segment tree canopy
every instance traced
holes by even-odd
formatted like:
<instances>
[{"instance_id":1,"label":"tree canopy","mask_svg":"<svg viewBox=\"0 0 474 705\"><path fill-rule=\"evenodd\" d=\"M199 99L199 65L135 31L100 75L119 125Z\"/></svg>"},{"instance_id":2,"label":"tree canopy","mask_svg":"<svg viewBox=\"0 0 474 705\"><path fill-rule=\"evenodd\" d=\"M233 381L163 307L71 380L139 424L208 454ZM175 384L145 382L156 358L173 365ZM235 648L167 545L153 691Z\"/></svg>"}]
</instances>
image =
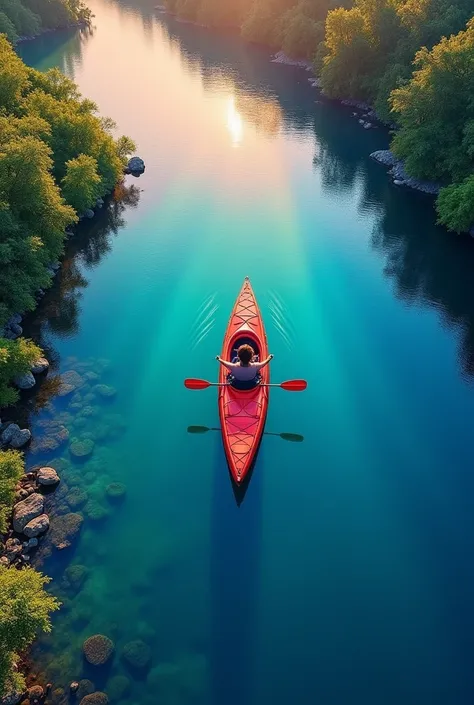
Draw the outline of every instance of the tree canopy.
<instances>
[{"instance_id":1,"label":"tree canopy","mask_svg":"<svg viewBox=\"0 0 474 705\"><path fill-rule=\"evenodd\" d=\"M32 310L36 303L35 293L49 285L52 280L48 268L62 253L66 228L77 221L79 215L95 204L96 200L110 192L122 176L124 164L134 145L130 138L113 138L114 122L97 116L97 105L81 96L75 84L56 69L43 73L27 67L15 53L7 38L0 35L0 257L3 265L0 271L0 328L12 314ZM41 5L40 0L28 0L33 8ZM63 6L81 6L71 1Z\"/></svg>"},{"instance_id":2,"label":"tree canopy","mask_svg":"<svg viewBox=\"0 0 474 705\"><path fill-rule=\"evenodd\" d=\"M0 33L4 33L10 41L15 42L22 36L34 36L44 29L53 29L66 26L76 22L90 22L91 14L81 0L0 0Z\"/></svg>"}]
</instances>

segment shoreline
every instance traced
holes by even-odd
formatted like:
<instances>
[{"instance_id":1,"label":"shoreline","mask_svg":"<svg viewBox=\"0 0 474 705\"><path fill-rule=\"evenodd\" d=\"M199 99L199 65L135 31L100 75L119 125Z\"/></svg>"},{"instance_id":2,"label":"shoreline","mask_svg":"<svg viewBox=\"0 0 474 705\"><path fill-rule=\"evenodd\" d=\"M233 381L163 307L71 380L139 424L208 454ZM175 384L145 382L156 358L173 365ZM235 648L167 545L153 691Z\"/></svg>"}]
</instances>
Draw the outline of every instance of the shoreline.
<instances>
[{"instance_id":1,"label":"shoreline","mask_svg":"<svg viewBox=\"0 0 474 705\"><path fill-rule=\"evenodd\" d=\"M91 22L83 21L76 22L54 28L45 28L40 30L38 34L32 35L28 35L20 36L13 44L14 47L27 42L36 40L43 36L47 34L53 34L58 32L63 31L74 29L87 29L91 27Z\"/></svg>"}]
</instances>

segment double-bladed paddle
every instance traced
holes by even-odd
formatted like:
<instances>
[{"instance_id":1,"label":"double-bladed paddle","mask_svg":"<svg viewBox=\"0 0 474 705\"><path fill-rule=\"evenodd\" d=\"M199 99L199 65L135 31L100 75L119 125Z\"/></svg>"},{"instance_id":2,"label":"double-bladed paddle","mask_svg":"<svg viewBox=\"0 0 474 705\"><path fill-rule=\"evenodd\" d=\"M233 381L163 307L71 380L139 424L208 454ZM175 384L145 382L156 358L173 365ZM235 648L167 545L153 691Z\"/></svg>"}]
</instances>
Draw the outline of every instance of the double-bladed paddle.
<instances>
[{"instance_id":1,"label":"double-bladed paddle","mask_svg":"<svg viewBox=\"0 0 474 705\"><path fill-rule=\"evenodd\" d=\"M256 386L275 387L279 387L287 391L304 391L307 387L307 380L299 379L283 381L282 383L266 384L260 384ZM186 378L184 382L185 387L192 390L201 390L213 386L228 386L228 383L213 383L206 380L193 378Z\"/></svg>"},{"instance_id":2,"label":"double-bladed paddle","mask_svg":"<svg viewBox=\"0 0 474 705\"><path fill-rule=\"evenodd\" d=\"M287 441L296 442L300 442L304 441L304 437L302 435L290 433L279 433L281 434L266 432L265 431L264 435L268 435L277 436ZM209 431L220 431L221 429L217 428L213 428L202 426L189 426L186 430L190 433L197 434L201 434L206 433Z\"/></svg>"}]
</instances>

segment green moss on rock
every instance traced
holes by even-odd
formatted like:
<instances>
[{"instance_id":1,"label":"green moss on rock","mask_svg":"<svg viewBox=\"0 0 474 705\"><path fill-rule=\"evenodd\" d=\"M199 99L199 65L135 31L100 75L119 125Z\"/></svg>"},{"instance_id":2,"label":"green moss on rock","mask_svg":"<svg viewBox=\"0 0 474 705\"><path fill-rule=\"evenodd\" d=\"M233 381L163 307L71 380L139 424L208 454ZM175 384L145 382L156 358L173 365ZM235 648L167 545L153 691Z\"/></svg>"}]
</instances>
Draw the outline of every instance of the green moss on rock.
<instances>
[{"instance_id":1,"label":"green moss on rock","mask_svg":"<svg viewBox=\"0 0 474 705\"><path fill-rule=\"evenodd\" d=\"M66 496L66 500L71 508L74 509L78 508L82 506L86 503L88 499L88 495L86 491L79 487L74 487L68 492Z\"/></svg>"},{"instance_id":2,"label":"green moss on rock","mask_svg":"<svg viewBox=\"0 0 474 705\"><path fill-rule=\"evenodd\" d=\"M126 492L126 487L123 483L117 482L112 482L106 486L106 494L109 500L114 502L121 501L125 498Z\"/></svg>"},{"instance_id":3,"label":"green moss on rock","mask_svg":"<svg viewBox=\"0 0 474 705\"><path fill-rule=\"evenodd\" d=\"M114 645L111 639L103 635L99 634L88 638L83 645L83 652L86 659L90 664L97 666L105 664L112 656L114 649Z\"/></svg>"},{"instance_id":4,"label":"green moss on rock","mask_svg":"<svg viewBox=\"0 0 474 705\"><path fill-rule=\"evenodd\" d=\"M98 502L94 500L89 500L84 509L84 512L88 518L92 521L98 522L106 519L109 515L109 510Z\"/></svg>"},{"instance_id":5,"label":"green moss on rock","mask_svg":"<svg viewBox=\"0 0 474 705\"><path fill-rule=\"evenodd\" d=\"M126 676L122 675L116 675L110 679L107 683L106 688L107 694L110 700L114 702L119 701L123 697L129 693L130 687L130 680Z\"/></svg>"},{"instance_id":6,"label":"green moss on rock","mask_svg":"<svg viewBox=\"0 0 474 705\"><path fill-rule=\"evenodd\" d=\"M126 664L133 669L142 670L147 668L151 660L151 648L143 641L139 639L138 640L134 640L126 644L123 648L122 653L122 657Z\"/></svg>"},{"instance_id":7,"label":"green moss on rock","mask_svg":"<svg viewBox=\"0 0 474 705\"><path fill-rule=\"evenodd\" d=\"M71 443L69 448L70 452L73 457L82 459L87 457L93 453L94 447L94 442L88 438L82 439L73 439Z\"/></svg>"}]
</instances>

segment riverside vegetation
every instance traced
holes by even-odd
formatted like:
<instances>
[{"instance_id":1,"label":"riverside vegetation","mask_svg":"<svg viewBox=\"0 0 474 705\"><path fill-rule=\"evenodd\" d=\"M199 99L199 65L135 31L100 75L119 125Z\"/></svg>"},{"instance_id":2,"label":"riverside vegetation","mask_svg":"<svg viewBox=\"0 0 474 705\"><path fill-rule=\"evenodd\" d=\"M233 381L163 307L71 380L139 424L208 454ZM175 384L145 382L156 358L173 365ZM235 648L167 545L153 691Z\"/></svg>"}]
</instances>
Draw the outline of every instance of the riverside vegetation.
<instances>
[{"instance_id":1,"label":"riverside vegetation","mask_svg":"<svg viewBox=\"0 0 474 705\"><path fill-rule=\"evenodd\" d=\"M35 36L41 32L80 23L86 24L90 22L91 14L81 0L0 0L0 34L4 33L11 42L15 42L22 38Z\"/></svg>"},{"instance_id":2,"label":"riverside vegetation","mask_svg":"<svg viewBox=\"0 0 474 705\"><path fill-rule=\"evenodd\" d=\"M0 0L0 54L0 329L7 337L0 337L0 409L17 402L18 394L13 381L29 371L42 352L34 343L21 337L21 328L13 335L7 325L17 314L33 310L44 289L50 285L70 227L76 224L85 210L102 206L102 197L110 193L121 179L127 157L135 147L128 137L113 138L114 122L97 116L97 106L80 95L75 84L56 69L43 73L27 67L14 51L11 42L23 35L34 35L41 31L89 19L90 15L79 0ZM0 558L0 698L5 697L5 702L17 702L26 682L17 667L18 657L32 642L39 631L50 631L49 614L59 607L59 602L44 590L49 579L30 567L17 570ZM4 544L19 481L25 472L23 456L17 450L0 450L0 549Z\"/></svg>"},{"instance_id":3,"label":"riverside vegetation","mask_svg":"<svg viewBox=\"0 0 474 705\"><path fill-rule=\"evenodd\" d=\"M455 232L467 231L474 223L474 27L472 0L318 0L239 0L230 4L215 0L165 0L167 9L189 20L215 27L239 27L245 39L263 43L292 55L313 60L323 91L328 97L369 102L383 121L396 124L397 130L391 146L394 154L404 160L407 174L415 178L439 182L442 187L436 202L439 222Z\"/></svg>"}]
</instances>

